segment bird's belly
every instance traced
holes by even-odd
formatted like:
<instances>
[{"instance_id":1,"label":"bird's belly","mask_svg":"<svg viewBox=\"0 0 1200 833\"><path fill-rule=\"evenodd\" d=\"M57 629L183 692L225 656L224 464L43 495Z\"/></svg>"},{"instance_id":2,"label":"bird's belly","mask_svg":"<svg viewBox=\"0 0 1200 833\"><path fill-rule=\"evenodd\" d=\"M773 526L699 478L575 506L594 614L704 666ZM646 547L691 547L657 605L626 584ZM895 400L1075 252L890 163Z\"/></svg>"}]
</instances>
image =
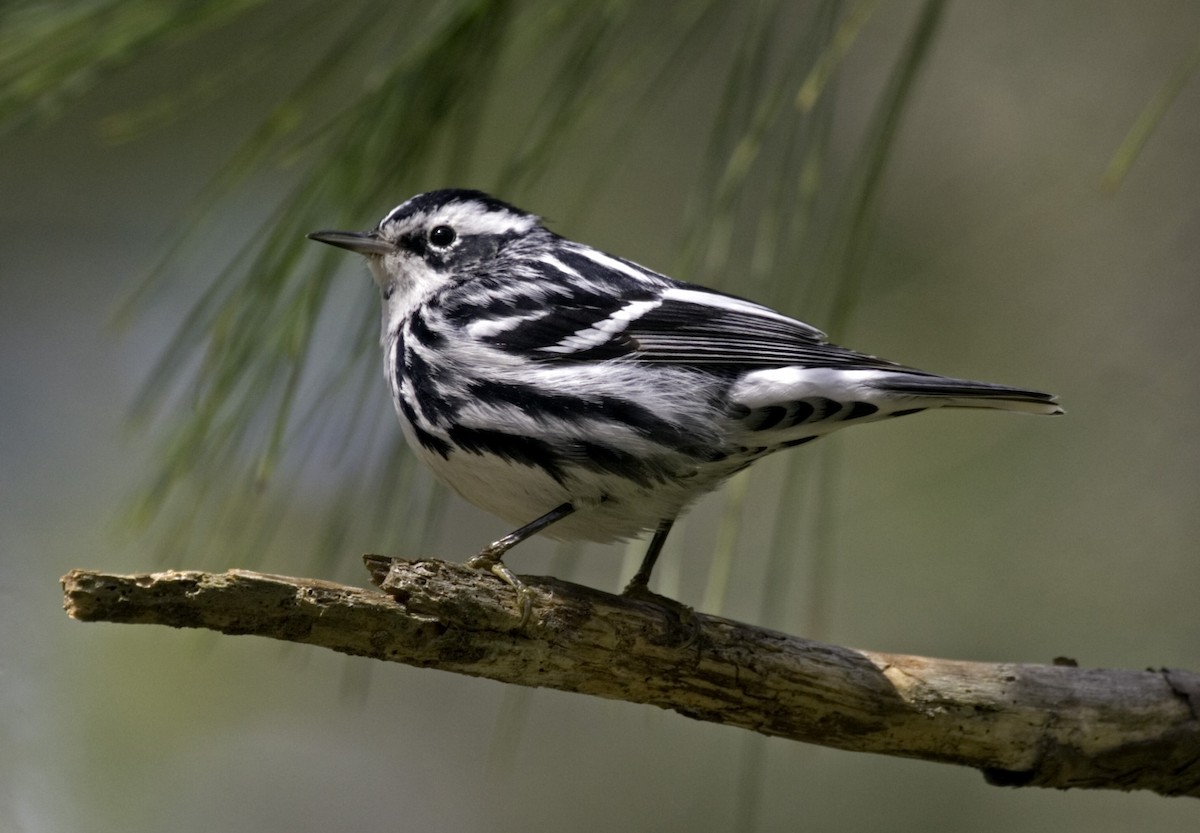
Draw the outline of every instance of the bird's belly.
<instances>
[{"instance_id":1,"label":"bird's belly","mask_svg":"<svg viewBox=\"0 0 1200 833\"><path fill-rule=\"evenodd\" d=\"M540 389L561 392L547 397L543 408L532 394L532 403L466 400L440 412L416 402L405 407L410 390L420 386L406 381L395 390L398 412L408 443L439 479L467 501L508 521L515 529L568 502L576 511L546 528L543 534L555 539L609 542L635 537L680 514L692 502L750 461L742 458L740 446L726 446L717 405L720 384L671 367L655 370L655 384L647 387L645 369L614 365L553 372L541 370ZM503 367L490 367L500 381L520 389L520 381L504 378ZM575 403L568 411L563 402Z\"/></svg>"},{"instance_id":2,"label":"bird's belly","mask_svg":"<svg viewBox=\"0 0 1200 833\"><path fill-rule=\"evenodd\" d=\"M597 471L585 465L562 464L553 474L541 467L510 461L495 454L451 451L448 457L414 446L421 458L445 484L470 503L509 522L515 528L530 522L563 503L572 503L577 511L546 528L542 534L557 540L583 540L606 543L632 538L656 527L661 520L676 517L694 500L717 486L735 467L694 467L685 475L640 483L616 473Z\"/></svg>"}]
</instances>

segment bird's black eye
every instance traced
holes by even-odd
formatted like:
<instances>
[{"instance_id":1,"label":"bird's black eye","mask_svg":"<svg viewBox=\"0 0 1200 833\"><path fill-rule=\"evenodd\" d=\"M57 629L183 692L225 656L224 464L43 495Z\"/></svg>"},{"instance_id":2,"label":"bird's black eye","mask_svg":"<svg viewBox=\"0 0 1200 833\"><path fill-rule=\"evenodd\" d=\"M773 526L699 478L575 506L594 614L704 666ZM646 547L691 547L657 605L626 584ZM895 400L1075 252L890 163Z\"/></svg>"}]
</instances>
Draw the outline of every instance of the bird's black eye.
<instances>
[{"instance_id":1,"label":"bird's black eye","mask_svg":"<svg viewBox=\"0 0 1200 833\"><path fill-rule=\"evenodd\" d=\"M457 235L455 231L452 227L445 225L434 226L429 232L428 237L430 244L438 248L445 248L451 245L457 239Z\"/></svg>"}]
</instances>

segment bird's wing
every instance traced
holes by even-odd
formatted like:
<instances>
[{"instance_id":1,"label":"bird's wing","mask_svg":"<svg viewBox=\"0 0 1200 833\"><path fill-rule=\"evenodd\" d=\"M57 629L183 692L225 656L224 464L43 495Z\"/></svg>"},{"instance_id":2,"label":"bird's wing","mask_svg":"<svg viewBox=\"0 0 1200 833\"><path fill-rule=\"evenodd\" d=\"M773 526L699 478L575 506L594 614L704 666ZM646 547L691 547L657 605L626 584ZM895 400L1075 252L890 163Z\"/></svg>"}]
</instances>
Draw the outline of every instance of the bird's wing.
<instances>
[{"instance_id":1,"label":"bird's wing","mask_svg":"<svg viewBox=\"0 0 1200 833\"><path fill-rule=\"evenodd\" d=\"M716 373L733 372L739 380L733 394L752 409L750 419L758 419L756 408L766 407L770 425L777 427L778 403L795 403L815 397L827 406L818 419L842 420L870 414L904 413L939 406L1002 408L1048 414L1061 412L1054 397L1042 392L942 376L830 344L822 331L763 306L733 296L656 277L662 281L658 286L644 282L590 289L578 284L558 285L553 300L522 309L509 302L491 305L496 314L473 318L465 327L470 334L496 347L541 361L562 362L621 360L703 368ZM806 424L815 421L810 414L798 420Z\"/></svg>"},{"instance_id":2,"label":"bird's wing","mask_svg":"<svg viewBox=\"0 0 1200 833\"><path fill-rule=\"evenodd\" d=\"M693 285L674 283L664 286L628 285L621 294L575 289L539 310L497 319L476 320L467 329L494 346L532 358L553 361L592 361L620 358L627 360L693 366L781 367L794 365L851 369L901 369L891 362L829 344L820 330L750 301Z\"/></svg>"}]
</instances>

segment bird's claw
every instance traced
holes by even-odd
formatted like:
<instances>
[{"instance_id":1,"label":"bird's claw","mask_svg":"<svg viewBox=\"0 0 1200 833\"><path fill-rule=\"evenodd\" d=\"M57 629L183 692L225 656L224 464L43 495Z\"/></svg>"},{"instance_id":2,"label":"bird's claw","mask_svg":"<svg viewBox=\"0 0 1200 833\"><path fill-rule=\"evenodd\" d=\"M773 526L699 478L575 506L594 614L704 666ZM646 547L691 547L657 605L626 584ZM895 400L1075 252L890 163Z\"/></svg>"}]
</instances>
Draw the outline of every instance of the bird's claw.
<instances>
[{"instance_id":1,"label":"bird's claw","mask_svg":"<svg viewBox=\"0 0 1200 833\"><path fill-rule=\"evenodd\" d=\"M694 609L674 599L650 591L646 583L639 581L636 576L620 594L624 597L648 602L662 610L668 620L668 633L681 632L685 638L677 647L688 648L697 642L700 634L700 621Z\"/></svg>"},{"instance_id":2,"label":"bird's claw","mask_svg":"<svg viewBox=\"0 0 1200 833\"><path fill-rule=\"evenodd\" d=\"M517 577L500 559L500 557L492 553L490 546L471 558L466 563L467 567L485 572L489 572L514 588L517 592L520 614L518 629L524 628L528 623L531 617L534 591Z\"/></svg>"}]
</instances>

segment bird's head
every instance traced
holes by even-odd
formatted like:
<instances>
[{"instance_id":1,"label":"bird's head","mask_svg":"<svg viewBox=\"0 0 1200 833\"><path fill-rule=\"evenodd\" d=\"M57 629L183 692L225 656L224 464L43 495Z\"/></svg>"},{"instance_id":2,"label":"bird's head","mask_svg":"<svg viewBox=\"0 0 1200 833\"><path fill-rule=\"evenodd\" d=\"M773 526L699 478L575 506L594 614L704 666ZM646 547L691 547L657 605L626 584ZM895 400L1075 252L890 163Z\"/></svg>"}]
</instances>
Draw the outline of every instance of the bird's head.
<instances>
[{"instance_id":1,"label":"bird's head","mask_svg":"<svg viewBox=\"0 0 1200 833\"><path fill-rule=\"evenodd\" d=\"M415 196L390 211L373 230L363 232L326 230L309 233L308 238L364 255L386 302L395 296L422 297L456 276L494 258L507 243L544 231L538 217L479 191L460 189L444 189Z\"/></svg>"}]
</instances>

